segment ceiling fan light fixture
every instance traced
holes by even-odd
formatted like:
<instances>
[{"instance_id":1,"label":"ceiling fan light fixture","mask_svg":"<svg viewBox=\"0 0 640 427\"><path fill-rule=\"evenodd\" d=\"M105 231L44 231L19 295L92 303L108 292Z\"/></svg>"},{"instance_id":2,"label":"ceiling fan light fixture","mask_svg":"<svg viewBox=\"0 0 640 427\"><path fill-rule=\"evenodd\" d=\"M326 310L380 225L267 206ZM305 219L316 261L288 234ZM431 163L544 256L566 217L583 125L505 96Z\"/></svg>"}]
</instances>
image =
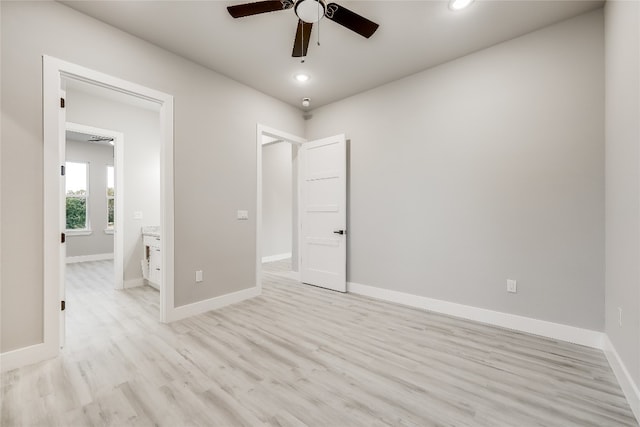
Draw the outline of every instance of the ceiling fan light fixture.
<instances>
[{"instance_id":1,"label":"ceiling fan light fixture","mask_svg":"<svg viewBox=\"0 0 640 427\"><path fill-rule=\"evenodd\" d=\"M295 5L294 9L297 16L303 21L307 23L313 23L317 22L324 17L326 9L325 8L325 4L323 0L298 0Z\"/></svg>"},{"instance_id":2,"label":"ceiling fan light fixture","mask_svg":"<svg viewBox=\"0 0 640 427\"><path fill-rule=\"evenodd\" d=\"M299 73L294 76L295 80L302 83L307 82L310 78L310 76L306 74L302 73Z\"/></svg>"},{"instance_id":3,"label":"ceiling fan light fixture","mask_svg":"<svg viewBox=\"0 0 640 427\"><path fill-rule=\"evenodd\" d=\"M458 11L466 8L471 5L471 3L475 0L450 0L449 4L449 8L454 11Z\"/></svg>"},{"instance_id":4,"label":"ceiling fan light fixture","mask_svg":"<svg viewBox=\"0 0 640 427\"><path fill-rule=\"evenodd\" d=\"M240 18L272 12L287 10L293 8L298 20L291 57L302 58L302 64L307 53L314 23L318 23L323 17L367 39L375 33L380 25L342 6L332 2L326 3L332 0L262 0L243 4L228 6L227 10L233 18ZM318 47L319 45L319 27L316 31L318 37Z\"/></svg>"}]
</instances>

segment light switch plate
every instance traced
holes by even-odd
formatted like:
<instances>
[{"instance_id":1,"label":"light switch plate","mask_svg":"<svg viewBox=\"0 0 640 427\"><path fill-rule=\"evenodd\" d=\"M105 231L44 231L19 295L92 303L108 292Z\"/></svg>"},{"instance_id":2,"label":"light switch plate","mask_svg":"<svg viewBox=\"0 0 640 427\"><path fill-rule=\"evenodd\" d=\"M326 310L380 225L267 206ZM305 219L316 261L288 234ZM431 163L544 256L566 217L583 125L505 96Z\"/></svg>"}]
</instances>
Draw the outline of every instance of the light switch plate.
<instances>
[{"instance_id":1,"label":"light switch plate","mask_svg":"<svg viewBox=\"0 0 640 427\"><path fill-rule=\"evenodd\" d=\"M201 270L197 270L195 273L195 281L198 282L202 282L203 280L203 271Z\"/></svg>"},{"instance_id":2,"label":"light switch plate","mask_svg":"<svg viewBox=\"0 0 640 427\"><path fill-rule=\"evenodd\" d=\"M248 211L244 210L238 210L237 213L237 219L240 220L248 220Z\"/></svg>"},{"instance_id":3,"label":"light switch plate","mask_svg":"<svg viewBox=\"0 0 640 427\"><path fill-rule=\"evenodd\" d=\"M508 279L507 280L507 291L512 293L516 293L517 291L517 284L516 280Z\"/></svg>"}]
</instances>

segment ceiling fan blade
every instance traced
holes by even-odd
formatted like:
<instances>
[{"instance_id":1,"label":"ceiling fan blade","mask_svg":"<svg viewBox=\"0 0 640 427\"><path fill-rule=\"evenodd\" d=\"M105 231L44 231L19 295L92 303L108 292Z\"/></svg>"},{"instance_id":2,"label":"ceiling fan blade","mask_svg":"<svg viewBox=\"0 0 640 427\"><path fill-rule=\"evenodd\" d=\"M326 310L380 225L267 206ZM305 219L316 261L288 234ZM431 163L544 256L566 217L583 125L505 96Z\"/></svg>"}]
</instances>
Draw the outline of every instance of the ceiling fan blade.
<instances>
[{"instance_id":1,"label":"ceiling fan blade","mask_svg":"<svg viewBox=\"0 0 640 427\"><path fill-rule=\"evenodd\" d=\"M307 23L299 19L292 53L292 57L306 57L313 25L313 23Z\"/></svg>"},{"instance_id":2,"label":"ceiling fan blade","mask_svg":"<svg viewBox=\"0 0 640 427\"><path fill-rule=\"evenodd\" d=\"M226 7L233 18L237 18L249 16L264 13L287 9L291 7L293 3L287 2L283 2L279 0L265 0L267 1L262 1L237 5Z\"/></svg>"},{"instance_id":3,"label":"ceiling fan blade","mask_svg":"<svg viewBox=\"0 0 640 427\"><path fill-rule=\"evenodd\" d=\"M329 19L357 33L366 38L368 38L375 33L379 25L335 3L329 3L326 7L326 11L325 16Z\"/></svg>"}]
</instances>

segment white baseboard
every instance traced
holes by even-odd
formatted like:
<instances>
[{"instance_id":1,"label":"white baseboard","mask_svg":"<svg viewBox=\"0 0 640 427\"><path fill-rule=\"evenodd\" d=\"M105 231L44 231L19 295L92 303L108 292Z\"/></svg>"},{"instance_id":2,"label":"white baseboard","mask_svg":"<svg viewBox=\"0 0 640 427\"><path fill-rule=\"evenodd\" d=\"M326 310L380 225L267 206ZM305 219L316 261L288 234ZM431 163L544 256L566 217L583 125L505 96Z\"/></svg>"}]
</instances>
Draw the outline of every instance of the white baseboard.
<instances>
[{"instance_id":1,"label":"white baseboard","mask_svg":"<svg viewBox=\"0 0 640 427\"><path fill-rule=\"evenodd\" d=\"M273 255L262 257L262 263L272 262L287 259L292 257L292 253L290 251L289 253L285 253Z\"/></svg>"},{"instance_id":2,"label":"white baseboard","mask_svg":"<svg viewBox=\"0 0 640 427\"><path fill-rule=\"evenodd\" d=\"M604 352L611 367L637 420L640 421L640 391L637 385L632 378L625 365L620 358L615 348L607 335L605 335L604 344Z\"/></svg>"},{"instance_id":3,"label":"white baseboard","mask_svg":"<svg viewBox=\"0 0 640 427\"><path fill-rule=\"evenodd\" d=\"M145 284L145 279L143 278L137 278L135 279L131 279L123 281L124 289L134 288L135 287L144 286Z\"/></svg>"},{"instance_id":4,"label":"white baseboard","mask_svg":"<svg viewBox=\"0 0 640 427\"><path fill-rule=\"evenodd\" d=\"M604 334L600 332L536 319L459 304L376 287L356 283L348 282L347 287L348 292L435 312L528 333L587 346L603 350L603 340Z\"/></svg>"},{"instance_id":5,"label":"white baseboard","mask_svg":"<svg viewBox=\"0 0 640 427\"><path fill-rule=\"evenodd\" d=\"M4 372L40 362L57 356L59 350L43 343L37 344L6 352L0 354L0 372Z\"/></svg>"},{"instance_id":6,"label":"white baseboard","mask_svg":"<svg viewBox=\"0 0 640 427\"><path fill-rule=\"evenodd\" d=\"M168 321L170 322L201 314L209 311L218 309L228 305L234 304L260 295L261 291L258 287L253 287L247 289L197 302L177 307L172 310L168 313Z\"/></svg>"},{"instance_id":7,"label":"white baseboard","mask_svg":"<svg viewBox=\"0 0 640 427\"><path fill-rule=\"evenodd\" d=\"M114 258L114 253L105 253L103 254L98 254L78 256L66 257L66 264L72 263L85 262L91 261L110 260Z\"/></svg>"}]
</instances>

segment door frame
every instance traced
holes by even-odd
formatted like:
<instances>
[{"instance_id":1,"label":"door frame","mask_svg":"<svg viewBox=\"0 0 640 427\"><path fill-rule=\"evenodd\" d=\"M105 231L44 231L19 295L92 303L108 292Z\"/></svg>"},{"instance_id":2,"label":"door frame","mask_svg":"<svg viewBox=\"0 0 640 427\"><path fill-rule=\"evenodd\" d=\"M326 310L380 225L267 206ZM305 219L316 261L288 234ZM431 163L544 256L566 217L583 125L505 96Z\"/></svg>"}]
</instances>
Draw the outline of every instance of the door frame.
<instances>
[{"instance_id":1,"label":"door frame","mask_svg":"<svg viewBox=\"0 0 640 427\"><path fill-rule=\"evenodd\" d=\"M60 308L60 297L64 251L60 241L62 209L59 189L60 177L60 168L64 159L60 149L64 144L66 114L60 103L60 99L63 94L63 79L73 79L155 102L160 105L161 155L161 189L160 194L161 214L160 227L163 238L162 260L163 264L160 297L160 322L171 321L175 311L174 302L174 215L173 164L174 138L173 134L174 106L173 96L156 90L43 54L43 133L44 147L43 164L44 198L44 240L43 249L44 261L43 338L43 359L57 356L59 352L61 334L60 321L63 317Z\"/></svg>"},{"instance_id":2,"label":"door frame","mask_svg":"<svg viewBox=\"0 0 640 427\"><path fill-rule=\"evenodd\" d=\"M262 235L262 200L263 196L262 169L262 158L263 136L271 137L298 146L308 141L306 139L258 123L256 130L256 167L257 175L256 208L256 286L261 293L262 291L262 255L261 251ZM295 226L297 231L297 257L298 267L300 263L300 206L299 202L300 198L300 169L298 166L293 174L298 182L296 196L298 202L296 208L297 213L295 222Z\"/></svg>"},{"instance_id":3,"label":"door frame","mask_svg":"<svg viewBox=\"0 0 640 427\"><path fill-rule=\"evenodd\" d=\"M113 130L104 129L77 123L66 121L65 130L88 134L108 137L113 138L115 181L115 201L114 224L114 289L124 289L124 227L122 226L124 218L124 134Z\"/></svg>"}]
</instances>

